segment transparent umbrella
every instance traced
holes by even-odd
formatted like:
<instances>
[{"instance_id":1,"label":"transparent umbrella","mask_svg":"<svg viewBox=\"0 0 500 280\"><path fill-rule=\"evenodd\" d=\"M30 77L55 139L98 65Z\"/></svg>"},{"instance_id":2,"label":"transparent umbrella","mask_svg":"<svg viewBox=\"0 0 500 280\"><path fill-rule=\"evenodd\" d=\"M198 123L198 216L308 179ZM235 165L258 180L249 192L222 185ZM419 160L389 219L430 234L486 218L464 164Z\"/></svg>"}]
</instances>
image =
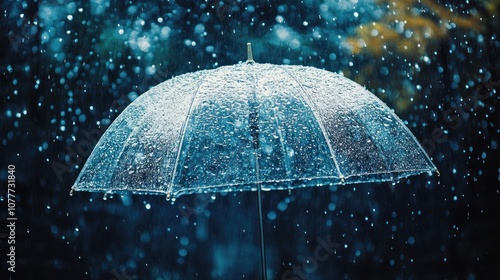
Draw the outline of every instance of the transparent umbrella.
<instances>
[{"instance_id":1,"label":"transparent umbrella","mask_svg":"<svg viewBox=\"0 0 500 280\"><path fill-rule=\"evenodd\" d=\"M262 277L266 280L265 253L262 218L261 191L372 182L395 181L415 174L438 172L416 139L404 124L381 100L361 86L341 75L311 67L262 64L253 62L250 43L248 47L249 58L245 63L185 74L163 82L140 96L123 111L107 130L94 149L75 182L72 191L100 191L108 193L121 193L164 194L172 200L181 195L206 192L257 191L261 241Z\"/></svg>"}]
</instances>

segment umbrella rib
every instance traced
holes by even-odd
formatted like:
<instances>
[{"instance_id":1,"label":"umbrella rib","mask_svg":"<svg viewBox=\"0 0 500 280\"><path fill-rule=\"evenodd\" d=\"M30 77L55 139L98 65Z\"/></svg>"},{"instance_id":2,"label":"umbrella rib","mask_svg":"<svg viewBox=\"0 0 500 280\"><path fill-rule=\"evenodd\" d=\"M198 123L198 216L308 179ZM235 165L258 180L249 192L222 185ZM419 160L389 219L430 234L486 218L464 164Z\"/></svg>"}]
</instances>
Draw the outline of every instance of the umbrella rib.
<instances>
[{"instance_id":1,"label":"umbrella rib","mask_svg":"<svg viewBox=\"0 0 500 280\"><path fill-rule=\"evenodd\" d=\"M390 166L389 160L388 159L385 155L382 148L378 143L374 137L368 133L363 133L370 139L373 144L378 150L383 152L377 154L380 154L384 161L385 166L385 170L389 170ZM366 127L363 122L361 122L357 116L357 114L350 108L339 102L337 102L337 104L345 109L352 117L351 119L355 122L360 126L364 128ZM375 172L372 174L386 174L390 172L388 172ZM362 173L365 174L371 174L369 173Z\"/></svg>"},{"instance_id":2,"label":"umbrella rib","mask_svg":"<svg viewBox=\"0 0 500 280\"><path fill-rule=\"evenodd\" d=\"M388 174L392 172L403 172L407 170L390 170L392 163L385 154L383 146L379 144L373 136L368 133L365 133L366 136L370 138L375 147L380 151L379 155L383 158L386 172L377 172L372 174ZM375 98L371 98L376 102L386 108L384 111L391 112L394 119L398 125L398 126L406 128L407 134L413 135L396 115L382 102ZM349 107L339 102L337 104L342 107L346 109L352 117L352 120L362 127L366 127L363 122L359 120L356 113ZM363 88L362 91L367 91L367 90ZM369 90L367 93L372 94ZM370 174L369 172L365 174Z\"/></svg>"},{"instance_id":3,"label":"umbrella rib","mask_svg":"<svg viewBox=\"0 0 500 280\"><path fill-rule=\"evenodd\" d=\"M385 170L389 170L391 165L391 163L387 157L382 146L382 145L379 144L373 136L368 133L365 133L371 140L374 146L377 147L378 151L381 151L381 153L379 153L384 160L385 166L386 166ZM358 118L353 118L354 121L366 129L366 127L363 123L358 120ZM351 109L346 106L344 106L350 113L351 115L356 116L356 115ZM390 173L388 172L383 172L386 173Z\"/></svg>"},{"instance_id":4,"label":"umbrella rib","mask_svg":"<svg viewBox=\"0 0 500 280\"><path fill-rule=\"evenodd\" d=\"M84 175L86 172L89 167L90 169L90 165L85 164L82 169L77 178L74 185L72 186L71 191L79 189L74 187L76 187L82 184L81 179ZM107 134L107 130L98 141L96 144L94 149L97 150L97 148L101 147L101 145L100 145L104 138ZM92 152L90 156L89 156L87 160L88 162L92 162L97 156L97 153ZM119 124L123 123L123 119L121 119ZM111 176L114 173L110 172ZM108 182L107 182L108 184L110 183ZM84 189L81 187L80 187L80 188Z\"/></svg>"},{"instance_id":5,"label":"umbrella rib","mask_svg":"<svg viewBox=\"0 0 500 280\"><path fill-rule=\"evenodd\" d=\"M114 174L115 174L114 170L116 169L125 149L128 145L127 145L133 134L139 129L140 125L138 125L134 127L131 132L128 136L120 150L119 154L116 159L111 170L109 179L106 185L109 186ZM144 119L144 118L148 115L144 113L138 123ZM125 110L130 110L128 106ZM147 110L145 107L144 110Z\"/></svg>"},{"instance_id":6,"label":"umbrella rib","mask_svg":"<svg viewBox=\"0 0 500 280\"><path fill-rule=\"evenodd\" d=\"M351 119L356 122L359 126L365 127L364 123L360 122L355 112L350 108L339 102L337 102L337 104L345 109L352 117ZM366 136L372 140L372 142L379 151L383 151L382 147L378 144L378 143L370 134L366 133L365 134ZM390 164L390 163L388 159L385 155L385 153L381 152L383 153L379 153L383 159L384 161L385 166L385 170L389 170ZM382 173L378 173L376 174L388 173L390 172L383 172ZM310 96L306 96L309 98L310 101ZM304 89L305 94L308 95L307 94ZM312 101L309 102L313 103ZM398 118L395 119L398 120ZM302 86L301 87L303 90Z\"/></svg>"},{"instance_id":7,"label":"umbrella rib","mask_svg":"<svg viewBox=\"0 0 500 280\"><path fill-rule=\"evenodd\" d=\"M277 109L273 109L273 113L275 117L276 127L276 131L278 135L280 142L283 154L284 155L286 155L285 140L282 132L280 129L280 123L278 115L276 112ZM283 164L285 169L286 176L291 179L292 175L290 164L291 163L287 160L285 160ZM272 107L275 108L273 105ZM273 104L274 105L274 101Z\"/></svg>"},{"instance_id":8,"label":"umbrella rib","mask_svg":"<svg viewBox=\"0 0 500 280\"><path fill-rule=\"evenodd\" d=\"M193 105L197 95L198 95L202 86L205 82L208 76L206 73L202 79L200 79L200 83L197 89L194 93L190 103L187 116L184 121L182 127L179 137L180 141L179 142L173 169L172 177L170 186L168 187L167 194L167 198L170 198L176 177L176 173L177 167L179 163L180 158L183 144L186 136L186 132L189 121L190 122L193 110L194 110ZM212 71L219 71L220 68L217 69Z\"/></svg>"},{"instance_id":9,"label":"umbrella rib","mask_svg":"<svg viewBox=\"0 0 500 280\"><path fill-rule=\"evenodd\" d=\"M405 131L414 142L416 145L420 150L425 157L428 162L428 163L438 175L439 177L439 172L438 170L431 160L429 156L425 151L418 141L415 136L410 130L397 115L394 111L389 108L384 102L379 99L375 99L376 102L392 115L392 116L396 121Z\"/></svg>"},{"instance_id":10,"label":"umbrella rib","mask_svg":"<svg viewBox=\"0 0 500 280\"><path fill-rule=\"evenodd\" d=\"M311 100L311 99L304 88L294 75L288 71L284 67L278 68L280 67L273 67L278 69L280 69L291 77L298 85L300 89L301 95L305 103L308 105L317 121L329 150L340 178L343 183L344 179L344 176L341 171L333 148L329 138L326 133L325 127L323 123L323 119L318 115L316 110L319 111L316 105Z\"/></svg>"},{"instance_id":11,"label":"umbrella rib","mask_svg":"<svg viewBox=\"0 0 500 280\"><path fill-rule=\"evenodd\" d=\"M372 98L379 106L383 107L385 112L389 112L400 128L402 127L405 131L407 135L410 135L417 145L420 146L414 136L393 111L388 108L386 104L377 98ZM365 133L366 136L370 138L377 149L383 152L379 153L384 161L386 167L385 170L390 171L391 161L387 157L383 147L376 140L373 136L368 133ZM360 121L355 112L349 107L339 102L336 103L344 108L349 112L351 116L353 116L352 120L354 120L359 126L365 127L364 123ZM433 165L426 153L424 151L424 154L433 167ZM393 172L404 172L408 170L393 170ZM374 174L392 173L390 172L378 172ZM366 91L370 94L373 94L364 88L361 90ZM423 151L421 146L420 149Z\"/></svg>"},{"instance_id":12,"label":"umbrella rib","mask_svg":"<svg viewBox=\"0 0 500 280\"><path fill-rule=\"evenodd\" d=\"M390 164L388 159L385 155L382 148L374 138L368 133L363 133L371 140L374 145L378 150L378 151L382 151L382 153L377 153L380 154L384 161L386 171L389 170ZM360 126L364 128L366 127L363 122L361 122L357 116L357 115L350 107L346 106L340 102L337 102L337 104L345 109L352 117L351 119L355 122ZM373 173L376 174L386 174L390 172L376 172L378 173ZM336 95L340 97L338 94ZM363 175L365 174L364 172ZM368 174L370 173L365 173Z\"/></svg>"},{"instance_id":13,"label":"umbrella rib","mask_svg":"<svg viewBox=\"0 0 500 280\"><path fill-rule=\"evenodd\" d=\"M286 155L285 140L285 139L281 130L280 124L281 124L277 113L277 109L275 107L275 103L271 98L268 100L271 104L270 108L274 108L272 110L272 114L274 114L274 118L276 127L276 133L278 134L278 138L280 142L283 155ZM283 164L287 178L291 178L292 177L292 173L291 169L290 164L289 162L285 160ZM263 92L264 90L260 85L258 82L257 74L255 77L255 83L259 90L258 92Z\"/></svg>"}]
</instances>

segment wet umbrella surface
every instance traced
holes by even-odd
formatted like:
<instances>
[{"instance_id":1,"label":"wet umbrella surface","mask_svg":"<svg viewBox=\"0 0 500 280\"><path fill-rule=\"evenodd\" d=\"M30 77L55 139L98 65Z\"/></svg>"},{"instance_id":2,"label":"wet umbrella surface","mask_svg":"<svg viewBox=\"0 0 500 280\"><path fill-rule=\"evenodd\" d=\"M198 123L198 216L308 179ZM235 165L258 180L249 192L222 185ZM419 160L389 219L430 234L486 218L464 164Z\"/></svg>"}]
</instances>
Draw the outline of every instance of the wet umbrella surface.
<instances>
[{"instance_id":1,"label":"wet umbrella surface","mask_svg":"<svg viewBox=\"0 0 500 280\"><path fill-rule=\"evenodd\" d=\"M90 156L73 187L77 191L101 191L109 193L130 193L164 194L173 199L180 195L195 193L258 190L259 215L262 216L260 190L283 190L301 187L391 181L422 173L437 170L415 138L399 118L377 97L358 84L340 75L316 68L299 66L283 66L254 63L249 55L249 61L237 65L185 74L163 82L142 95L126 108L105 133ZM262 223L261 219L261 245L263 250ZM263 268L266 254L262 251Z\"/></svg>"}]
</instances>

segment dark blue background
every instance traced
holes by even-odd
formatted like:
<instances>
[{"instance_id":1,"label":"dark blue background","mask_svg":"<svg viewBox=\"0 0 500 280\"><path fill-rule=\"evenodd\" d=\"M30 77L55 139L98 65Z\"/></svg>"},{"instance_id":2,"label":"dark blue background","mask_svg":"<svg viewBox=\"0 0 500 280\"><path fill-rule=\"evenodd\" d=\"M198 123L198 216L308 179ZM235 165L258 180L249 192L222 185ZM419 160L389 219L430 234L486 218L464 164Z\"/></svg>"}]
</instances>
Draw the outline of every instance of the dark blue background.
<instances>
[{"instance_id":1,"label":"dark blue background","mask_svg":"<svg viewBox=\"0 0 500 280\"><path fill-rule=\"evenodd\" d=\"M351 39L372 42L356 28L361 24L386 23L393 7L360 0L356 3L331 1L225 1L206 1L170 1L132 2L2 1L0 58L0 101L1 257L1 275L7 275L7 180L8 164L16 165L16 272L11 279L260 279L260 262L256 193L205 194L180 197L174 205L157 196L114 196L103 200L103 194L78 193L70 198L69 191L96 140L110 123L136 96L173 75L237 63L246 59L246 41L254 43L254 59L259 62L307 65L343 73L379 96L403 119L428 152L441 173L440 177L416 177L397 183L310 188L284 192L265 192L263 198L268 269L275 279L488 279L500 274L500 223L497 215L500 209L499 114L499 2L424 1L420 4L401 2L412 13L395 15L407 20L407 30L422 28L418 20L427 20L439 27L443 34L417 40L415 33L403 33L393 40L389 33L379 32L373 36L376 40L361 52L356 52L349 43ZM321 240L332 240L338 248L322 262L313 256ZM413 45L421 44L420 51L407 53L403 47L404 37ZM382 54L375 51L377 41L388 45ZM388 26L396 30L398 26L393 20ZM281 277L288 270L292 271L288 278ZM300 267L300 273L292 272L293 267Z\"/></svg>"}]
</instances>

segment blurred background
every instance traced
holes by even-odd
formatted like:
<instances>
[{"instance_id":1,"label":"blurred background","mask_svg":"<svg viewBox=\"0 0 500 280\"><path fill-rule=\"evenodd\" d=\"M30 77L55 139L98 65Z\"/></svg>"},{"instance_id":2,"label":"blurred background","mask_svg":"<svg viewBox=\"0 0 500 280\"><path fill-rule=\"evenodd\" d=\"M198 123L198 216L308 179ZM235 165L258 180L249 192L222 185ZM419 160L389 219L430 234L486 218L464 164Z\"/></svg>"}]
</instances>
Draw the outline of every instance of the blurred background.
<instances>
[{"instance_id":1,"label":"blurred background","mask_svg":"<svg viewBox=\"0 0 500 280\"><path fill-rule=\"evenodd\" d=\"M78 193L69 197L70 189L97 140L119 113L139 95L165 80L184 73L238 63L246 60L246 42L252 42L256 62L313 66L342 74L364 86L388 104L412 131L435 163L442 176L413 177L395 184L388 183L312 188L291 191L263 192L268 279L490 279L500 274L500 183L499 141L500 129L499 97L500 81L500 1L406 0L328 0L250 1L246 0L144 1L91 0L87 1L5 1L1 2L0 89L0 165L1 275L10 275L11 279L260 279L260 260L256 193L205 194L182 196L173 204L161 196L117 195L103 199L103 193ZM7 186L9 165L15 165L16 187L16 273L8 272ZM316 248L323 248L327 254L318 259ZM329 251L324 248L325 241L336 249Z\"/></svg>"}]
</instances>

